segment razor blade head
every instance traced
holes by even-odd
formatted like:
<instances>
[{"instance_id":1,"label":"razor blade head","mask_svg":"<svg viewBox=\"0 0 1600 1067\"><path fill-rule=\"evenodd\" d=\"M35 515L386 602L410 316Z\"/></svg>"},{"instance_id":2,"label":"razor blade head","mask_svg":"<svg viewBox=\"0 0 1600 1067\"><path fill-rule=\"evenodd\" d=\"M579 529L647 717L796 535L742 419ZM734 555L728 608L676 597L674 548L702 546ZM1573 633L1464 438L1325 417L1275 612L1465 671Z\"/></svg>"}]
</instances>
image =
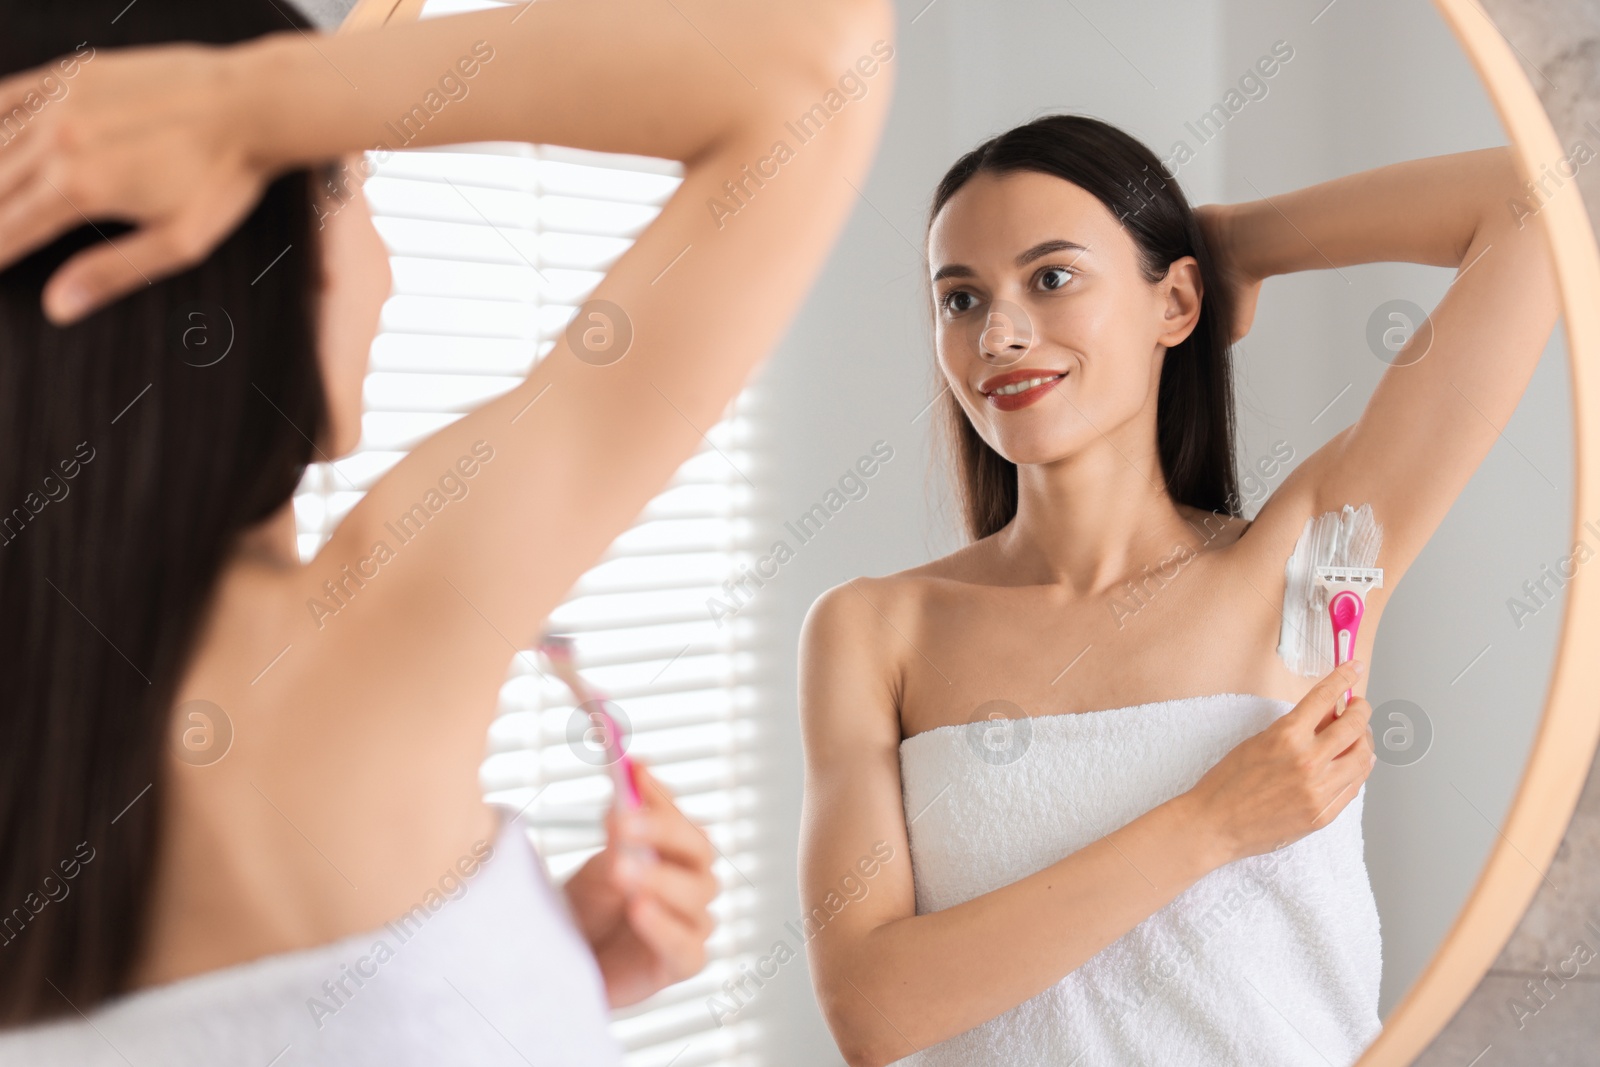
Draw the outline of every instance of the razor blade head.
<instances>
[{"instance_id":1,"label":"razor blade head","mask_svg":"<svg viewBox=\"0 0 1600 1067\"><path fill-rule=\"evenodd\" d=\"M1383 569L1374 567L1321 566L1315 569L1315 577L1318 585L1329 589L1351 589L1359 592L1363 590L1383 587Z\"/></svg>"}]
</instances>

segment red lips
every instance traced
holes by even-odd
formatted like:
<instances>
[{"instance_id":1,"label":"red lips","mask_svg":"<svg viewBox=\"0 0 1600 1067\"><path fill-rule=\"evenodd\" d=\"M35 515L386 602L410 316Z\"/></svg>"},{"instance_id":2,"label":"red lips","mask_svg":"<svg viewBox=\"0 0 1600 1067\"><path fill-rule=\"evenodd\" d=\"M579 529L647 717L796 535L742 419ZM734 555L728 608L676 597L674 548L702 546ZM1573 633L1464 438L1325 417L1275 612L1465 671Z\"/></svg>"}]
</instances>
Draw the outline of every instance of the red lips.
<instances>
[{"instance_id":1,"label":"red lips","mask_svg":"<svg viewBox=\"0 0 1600 1067\"><path fill-rule=\"evenodd\" d=\"M979 385L979 390L991 405L1003 411L1013 411L1027 406L1039 400L1063 380L1067 372L1043 368L1013 370L987 378ZM995 390L1019 382L1052 375L1057 376L1032 388L1013 394L1003 395L996 394Z\"/></svg>"}]
</instances>

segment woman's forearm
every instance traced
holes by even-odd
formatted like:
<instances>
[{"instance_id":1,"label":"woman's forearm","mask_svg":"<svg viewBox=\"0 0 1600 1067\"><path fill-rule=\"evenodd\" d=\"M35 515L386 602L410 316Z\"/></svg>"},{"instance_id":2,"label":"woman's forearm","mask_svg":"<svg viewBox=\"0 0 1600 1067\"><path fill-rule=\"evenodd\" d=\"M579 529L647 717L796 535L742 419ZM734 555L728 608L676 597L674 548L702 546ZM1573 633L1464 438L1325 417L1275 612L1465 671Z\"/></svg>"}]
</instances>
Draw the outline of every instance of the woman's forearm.
<instances>
[{"instance_id":1,"label":"woman's forearm","mask_svg":"<svg viewBox=\"0 0 1600 1067\"><path fill-rule=\"evenodd\" d=\"M1504 211L1507 196L1517 194L1517 177L1509 148L1497 147L1401 162L1344 176L1280 195L1228 206L1228 249L1235 266L1252 278L1380 261L1414 262L1440 266L1459 266L1476 229L1490 211Z\"/></svg>"},{"instance_id":2,"label":"woman's forearm","mask_svg":"<svg viewBox=\"0 0 1600 1067\"><path fill-rule=\"evenodd\" d=\"M655 0L587 0L584 4L536 3L329 36L282 33L239 47L227 81L252 151L269 170L301 165L361 149L390 149L482 141L511 140L691 160L759 113L763 92L840 76L822 57L840 36L828 29L854 5L848 0L821 0L804 6L731 3L662 4ZM841 70L856 59L855 53L837 58Z\"/></svg>"},{"instance_id":3,"label":"woman's forearm","mask_svg":"<svg viewBox=\"0 0 1600 1067\"><path fill-rule=\"evenodd\" d=\"M828 980L849 979L842 988L827 991L834 1034L852 1067L883 1065L981 1024L1049 988L1175 898L1199 878L1232 859L1216 838L1206 832L1188 793L1167 802L1035 874L951 908L884 923L851 947L848 960Z\"/></svg>"}]
</instances>

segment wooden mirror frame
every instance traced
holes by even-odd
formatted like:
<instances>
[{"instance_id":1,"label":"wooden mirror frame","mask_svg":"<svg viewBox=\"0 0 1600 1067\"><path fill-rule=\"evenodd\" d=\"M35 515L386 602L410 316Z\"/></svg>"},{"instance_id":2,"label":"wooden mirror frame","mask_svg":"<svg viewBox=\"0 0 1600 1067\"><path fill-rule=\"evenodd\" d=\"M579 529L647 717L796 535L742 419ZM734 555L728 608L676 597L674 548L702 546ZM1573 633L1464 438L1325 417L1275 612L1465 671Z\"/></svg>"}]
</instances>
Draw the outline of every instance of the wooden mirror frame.
<instances>
[{"instance_id":1,"label":"wooden mirror frame","mask_svg":"<svg viewBox=\"0 0 1600 1067\"><path fill-rule=\"evenodd\" d=\"M1600 577L1579 568L1568 584L1564 619L1543 714L1506 819L1470 894L1435 953L1354 1067L1402 1067L1413 1062L1442 1031L1477 987L1523 917L1568 828L1600 741L1600 630ZM1579 540L1582 516L1596 513L1600 497L1600 268L1600 251L1576 181L1569 180L1540 208L1535 223L1546 227L1553 253L1567 332L1576 448L1572 541ZM1432 0L1478 74L1510 141L1524 180L1534 180L1566 155L1538 96L1493 20L1474 0ZM425 0L359 0L339 29L364 29L417 18Z\"/></svg>"}]
</instances>

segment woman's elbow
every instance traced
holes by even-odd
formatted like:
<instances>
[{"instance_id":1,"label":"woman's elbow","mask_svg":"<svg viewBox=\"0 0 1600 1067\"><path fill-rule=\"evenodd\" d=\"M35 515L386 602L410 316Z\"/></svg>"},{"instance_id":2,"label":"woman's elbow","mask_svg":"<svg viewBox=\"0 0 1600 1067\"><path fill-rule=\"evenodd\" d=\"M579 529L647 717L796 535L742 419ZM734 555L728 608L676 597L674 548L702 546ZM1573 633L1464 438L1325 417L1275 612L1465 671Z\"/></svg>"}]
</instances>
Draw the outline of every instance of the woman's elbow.
<instances>
[{"instance_id":1,"label":"woman's elbow","mask_svg":"<svg viewBox=\"0 0 1600 1067\"><path fill-rule=\"evenodd\" d=\"M846 983L844 996L837 998L820 998L824 1018L841 1055L848 1067L886 1067L915 1051L903 1034L886 1022L884 1016L850 985ZM852 997L855 1003L847 1003Z\"/></svg>"},{"instance_id":2,"label":"woman's elbow","mask_svg":"<svg viewBox=\"0 0 1600 1067\"><path fill-rule=\"evenodd\" d=\"M804 22L790 23L789 32L773 38L774 46L783 49L788 60L804 71L813 89L832 90L843 72L852 72L865 57L869 63L874 54L885 68L892 57L897 15L892 0L826 0L806 5ZM890 81L892 76L879 70L874 82Z\"/></svg>"},{"instance_id":3,"label":"woman's elbow","mask_svg":"<svg viewBox=\"0 0 1600 1067\"><path fill-rule=\"evenodd\" d=\"M856 1040L841 1040L841 1034L835 1031L835 1040L841 1055L848 1067L886 1067L910 1054L912 1050L903 1039L895 1037L896 1046L892 1047L877 1034L859 1034Z\"/></svg>"}]
</instances>

